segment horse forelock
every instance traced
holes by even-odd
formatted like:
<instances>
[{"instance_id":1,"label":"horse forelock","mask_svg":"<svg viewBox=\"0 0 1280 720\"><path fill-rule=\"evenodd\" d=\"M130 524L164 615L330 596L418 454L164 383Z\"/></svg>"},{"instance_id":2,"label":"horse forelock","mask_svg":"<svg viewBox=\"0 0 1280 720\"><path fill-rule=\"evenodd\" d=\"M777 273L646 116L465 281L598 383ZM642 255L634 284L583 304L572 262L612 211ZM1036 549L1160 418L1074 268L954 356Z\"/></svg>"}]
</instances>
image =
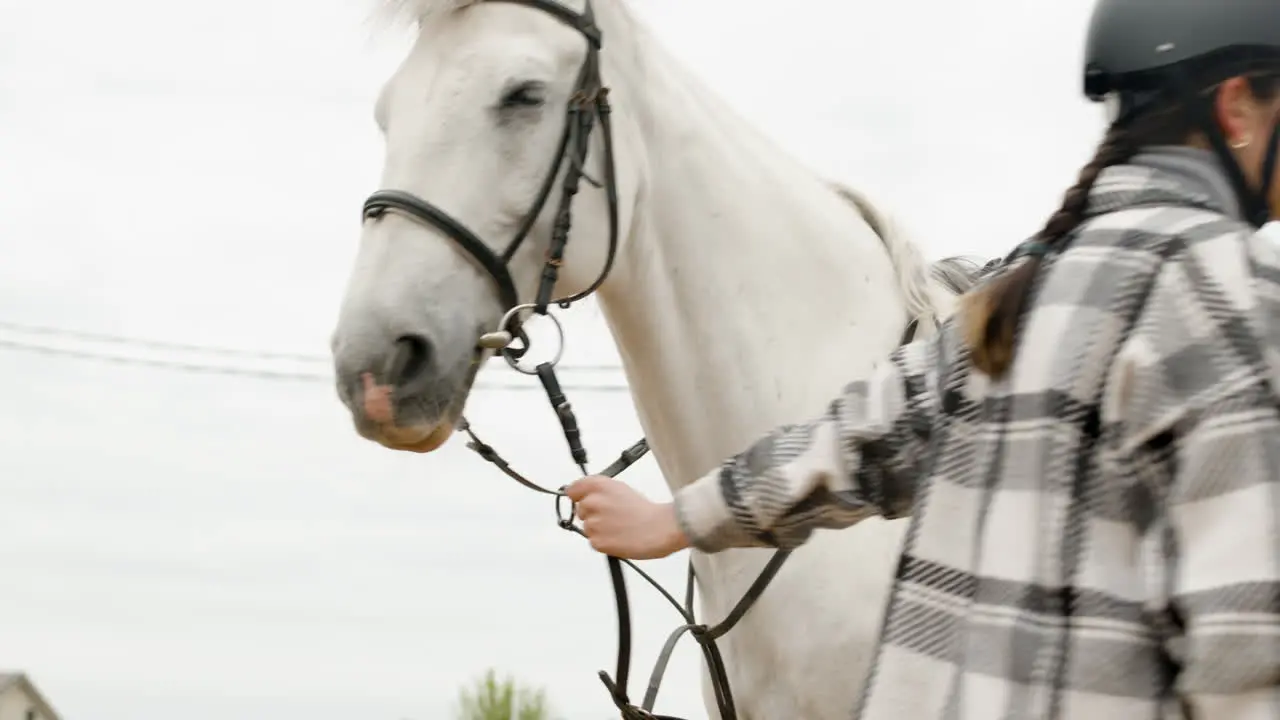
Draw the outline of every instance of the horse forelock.
<instances>
[{"instance_id":1,"label":"horse forelock","mask_svg":"<svg viewBox=\"0 0 1280 720\"><path fill-rule=\"evenodd\" d=\"M458 11L486 0L376 0L375 15L382 20L398 24L427 22L436 17ZM554 0L570 7L580 3L567 2L563 0Z\"/></svg>"},{"instance_id":2,"label":"horse forelock","mask_svg":"<svg viewBox=\"0 0 1280 720\"><path fill-rule=\"evenodd\" d=\"M375 15L380 19L397 24L420 23L442 15L460 10L484 0L376 0Z\"/></svg>"}]
</instances>

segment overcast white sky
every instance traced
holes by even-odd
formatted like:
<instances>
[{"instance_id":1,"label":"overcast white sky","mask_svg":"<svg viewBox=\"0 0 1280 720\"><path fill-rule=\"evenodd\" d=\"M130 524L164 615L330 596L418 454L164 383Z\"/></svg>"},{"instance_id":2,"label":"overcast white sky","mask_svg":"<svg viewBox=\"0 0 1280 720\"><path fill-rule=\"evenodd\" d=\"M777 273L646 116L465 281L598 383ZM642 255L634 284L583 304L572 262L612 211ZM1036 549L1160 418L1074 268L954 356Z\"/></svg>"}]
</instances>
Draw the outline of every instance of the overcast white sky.
<instances>
[{"instance_id":1,"label":"overcast white sky","mask_svg":"<svg viewBox=\"0 0 1280 720\"><path fill-rule=\"evenodd\" d=\"M423 720L447 717L457 685L493 665L545 686L567 718L598 720L611 708L593 673L612 664L615 629L604 562L554 525L550 506L508 482L457 443L431 457L392 454L359 441L326 383L209 376L13 351L4 341L208 363L233 360L108 346L0 329L0 668L27 669L69 720ZM396 35L370 36L363 0L231 0L182 4L163 0L0 0L0 320L163 340L317 355L318 361L240 364L323 375L325 346L356 238L359 204L376 183L382 153L371 117L373 95L404 49ZM1089 2L902 0L878 3L829 0L633 0L632 6L683 59L773 137L822 171L866 189L900 214L934 254L1001 254L1038 226L1089 154L1101 127L1101 111L1081 100L1077 67ZM489 439L550 484L573 476L539 395L489 390L476 397L467 413ZM635 439L638 426L625 393L578 393L574 397L597 465ZM637 673L643 676L674 618L632 580L639 615ZM670 671L661 708L689 718L703 717L691 649L685 648ZM589 306L574 313L569 362L613 362L613 350ZM666 494L650 460L629 477L654 496ZM662 577L679 587L683 557L657 564ZM572 382L617 382L613 373L572 374ZM489 382L521 382L494 367Z\"/></svg>"}]
</instances>

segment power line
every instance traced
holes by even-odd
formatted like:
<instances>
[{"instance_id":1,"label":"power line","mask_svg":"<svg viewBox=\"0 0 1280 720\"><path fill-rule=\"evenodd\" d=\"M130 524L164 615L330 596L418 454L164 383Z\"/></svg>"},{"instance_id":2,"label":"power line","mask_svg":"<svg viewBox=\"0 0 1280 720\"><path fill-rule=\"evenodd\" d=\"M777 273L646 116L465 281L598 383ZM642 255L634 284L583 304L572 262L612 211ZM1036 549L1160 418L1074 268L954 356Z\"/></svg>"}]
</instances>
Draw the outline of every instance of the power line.
<instances>
[{"instance_id":1,"label":"power line","mask_svg":"<svg viewBox=\"0 0 1280 720\"><path fill-rule=\"evenodd\" d=\"M0 321L0 329L24 334L112 344L143 349L183 351L215 356L265 360L283 360L303 362L315 362L324 360L323 356L315 354L268 351L247 350L155 340L93 332L73 330L49 326L20 324L7 321Z\"/></svg>"},{"instance_id":2,"label":"power line","mask_svg":"<svg viewBox=\"0 0 1280 720\"><path fill-rule=\"evenodd\" d=\"M243 377L272 381L322 382L332 384L334 378L330 374L314 372L273 370L188 362L169 359L144 358L77 349L27 343L4 339L0 339L0 349L23 353L62 357L123 366L148 367L192 374L198 374ZM570 391L617 393L629 392L628 386L616 384L564 384L563 389ZM540 384L477 383L474 387L478 390L525 391L543 391Z\"/></svg>"},{"instance_id":3,"label":"power line","mask_svg":"<svg viewBox=\"0 0 1280 720\"><path fill-rule=\"evenodd\" d=\"M330 363L331 359L321 354L241 349L198 344L191 344L69 329L51 326L19 323L0 320L0 330L15 332L30 335L112 344L141 349L177 351L215 356L259 360L285 361L309 363ZM592 364L559 365L560 370L581 371L622 371L621 365Z\"/></svg>"}]
</instances>

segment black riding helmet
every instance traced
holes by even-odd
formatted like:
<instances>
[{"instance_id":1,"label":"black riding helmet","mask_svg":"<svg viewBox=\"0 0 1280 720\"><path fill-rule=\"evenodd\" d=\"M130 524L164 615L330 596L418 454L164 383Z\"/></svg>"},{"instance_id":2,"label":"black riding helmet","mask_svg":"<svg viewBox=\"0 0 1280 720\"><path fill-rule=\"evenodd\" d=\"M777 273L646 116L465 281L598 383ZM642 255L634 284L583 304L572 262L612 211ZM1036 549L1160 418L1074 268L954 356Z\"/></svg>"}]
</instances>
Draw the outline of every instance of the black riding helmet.
<instances>
[{"instance_id":1,"label":"black riding helmet","mask_svg":"<svg viewBox=\"0 0 1280 720\"><path fill-rule=\"evenodd\" d=\"M1120 102L1115 122L1125 123L1156 102L1181 101L1207 136L1227 170L1247 220L1257 228L1269 220L1268 196L1280 141L1280 122L1273 127L1265 162L1261 191L1250 190L1212 114L1212 96L1201 91L1230 77L1259 71L1280 72L1280 0L1097 0L1088 30L1084 60L1084 92L1093 102L1113 97Z\"/></svg>"}]
</instances>

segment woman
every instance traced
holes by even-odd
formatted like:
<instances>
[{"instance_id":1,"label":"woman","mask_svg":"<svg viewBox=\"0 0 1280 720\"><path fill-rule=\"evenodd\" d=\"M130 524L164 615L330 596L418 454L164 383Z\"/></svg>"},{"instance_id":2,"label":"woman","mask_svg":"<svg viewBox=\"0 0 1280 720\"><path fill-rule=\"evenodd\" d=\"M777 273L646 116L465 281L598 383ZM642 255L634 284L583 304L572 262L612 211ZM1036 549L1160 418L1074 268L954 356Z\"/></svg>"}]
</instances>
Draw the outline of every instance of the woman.
<instances>
[{"instance_id":1,"label":"woman","mask_svg":"<svg viewBox=\"0 0 1280 720\"><path fill-rule=\"evenodd\" d=\"M1089 30L1084 84L1091 100L1113 99L1113 123L1093 158L1040 233L969 297L938 337L901 347L875 376L853 383L813 422L781 428L677 493L672 504L652 503L617 481L586 477L568 489L595 549L626 558L654 558L691 546L710 553L732 547L801 545L814 529L846 527L873 514L912 517L874 668L858 715L867 720L938 718L1280 718L1280 332L1280 256L1255 233L1280 206L1275 164L1280 114L1280 4L1275 0L1099 0Z\"/></svg>"}]
</instances>

